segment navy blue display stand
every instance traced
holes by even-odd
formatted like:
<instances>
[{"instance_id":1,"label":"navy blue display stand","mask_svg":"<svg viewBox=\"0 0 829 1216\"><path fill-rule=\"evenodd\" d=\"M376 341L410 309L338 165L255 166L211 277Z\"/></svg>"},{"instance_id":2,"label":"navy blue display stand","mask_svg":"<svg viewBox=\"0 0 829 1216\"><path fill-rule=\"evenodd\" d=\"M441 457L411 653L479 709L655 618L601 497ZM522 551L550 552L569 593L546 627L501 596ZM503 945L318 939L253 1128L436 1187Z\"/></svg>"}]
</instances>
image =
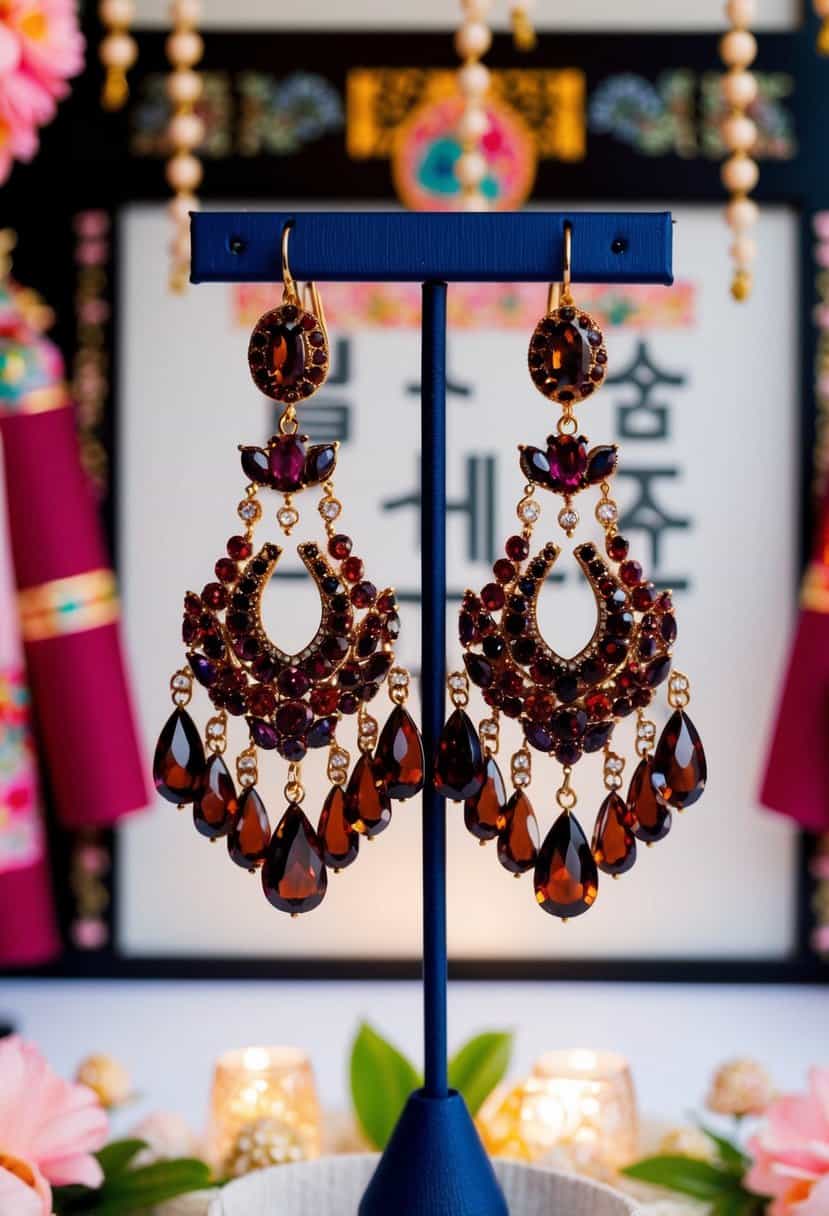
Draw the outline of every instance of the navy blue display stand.
<instances>
[{"instance_id":1,"label":"navy blue display stand","mask_svg":"<svg viewBox=\"0 0 829 1216\"><path fill-rule=\"evenodd\" d=\"M192 282L280 281L280 244L284 225L291 223L290 270L298 281L419 281L423 282L421 433L422 437L421 652L422 678L422 724L427 774L431 771L444 716L446 565L446 283L464 281L552 282L561 280L565 223L572 225L572 282L672 283L672 225L669 213L524 213L476 214L211 212L192 216ZM424 1089L410 1097L360 1206L360 1216L507 1216L506 1205L463 1098L448 1088L445 801L427 784L423 794L423 883Z\"/></svg>"}]
</instances>

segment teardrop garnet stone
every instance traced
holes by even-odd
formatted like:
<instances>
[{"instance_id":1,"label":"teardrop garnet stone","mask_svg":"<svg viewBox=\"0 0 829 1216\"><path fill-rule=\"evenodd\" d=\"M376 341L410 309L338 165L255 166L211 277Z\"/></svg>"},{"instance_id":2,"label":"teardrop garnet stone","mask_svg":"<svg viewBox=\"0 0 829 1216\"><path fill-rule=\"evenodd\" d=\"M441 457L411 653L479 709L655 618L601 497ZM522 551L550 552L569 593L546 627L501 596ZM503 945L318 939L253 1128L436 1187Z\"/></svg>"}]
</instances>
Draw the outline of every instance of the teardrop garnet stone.
<instances>
[{"instance_id":1,"label":"teardrop garnet stone","mask_svg":"<svg viewBox=\"0 0 829 1216\"><path fill-rule=\"evenodd\" d=\"M652 781L652 759L645 757L638 765L631 780L627 798L627 806L632 819L632 831L638 840L650 844L660 841L669 833L672 825L672 811L660 801L656 794Z\"/></svg>"},{"instance_id":2,"label":"teardrop garnet stone","mask_svg":"<svg viewBox=\"0 0 829 1216\"><path fill-rule=\"evenodd\" d=\"M238 802L238 811L227 838L229 855L236 864L247 870L254 870L264 861L271 835L269 821L265 807L256 789L251 787L243 791Z\"/></svg>"},{"instance_id":3,"label":"teardrop garnet stone","mask_svg":"<svg viewBox=\"0 0 829 1216\"><path fill-rule=\"evenodd\" d=\"M624 800L615 792L611 792L602 803L597 816L592 843L592 851L599 869L608 874L618 876L630 870L636 862L636 840L631 830L632 817Z\"/></svg>"},{"instance_id":4,"label":"teardrop garnet stone","mask_svg":"<svg viewBox=\"0 0 829 1216\"><path fill-rule=\"evenodd\" d=\"M155 750L153 766L153 776L156 789L165 799L175 804L192 803L201 791L204 778L205 764L204 748L199 734L189 714L182 707L177 707L166 722L160 734Z\"/></svg>"},{"instance_id":5,"label":"teardrop garnet stone","mask_svg":"<svg viewBox=\"0 0 829 1216\"><path fill-rule=\"evenodd\" d=\"M319 838L299 805L290 803L273 834L262 871L262 884L266 898L277 909L295 915L311 911L321 903L327 891L327 873Z\"/></svg>"},{"instance_id":6,"label":"teardrop garnet stone","mask_svg":"<svg viewBox=\"0 0 829 1216\"><path fill-rule=\"evenodd\" d=\"M690 806L700 798L705 788L707 777L707 763L701 740L690 718L678 708L668 721L657 744L653 759L651 778L655 790L660 799L672 807L681 810Z\"/></svg>"},{"instance_id":7,"label":"teardrop garnet stone","mask_svg":"<svg viewBox=\"0 0 829 1216\"><path fill-rule=\"evenodd\" d=\"M238 802L233 779L221 755L214 753L207 762L203 788L193 807L194 824L198 832L209 839L214 839L227 835L231 828L238 809Z\"/></svg>"},{"instance_id":8,"label":"teardrop garnet stone","mask_svg":"<svg viewBox=\"0 0 829 1216\"><path fill-rule=\"evenodd\" d=\"M341 785L333 785L324 803L318 826L318 834L325 863L336 871L344 869L355 861L358 855L360 839L359 834L348 822L345 816L345 791Z\"/></svg>"},{"instance_id":9,"label":"teardrop garnet stone","mask_svg":"<svg viewBox=\"0 0 829 1216\"><path fill-rule=\"evenodd\" d=\"M434 786L438 793L451 800L460 802L474 797L481 792L485 779L485 764L479 736L471 720L462 708L456 708L446 721L438 743L438 752L435 765Z\"/></svg>"},{"instance_id":10,"label":"teardrop garnet stone","mask_svg":"<svg viewBox=\"0 0 829 1216\"><path fill-rule=\"evenodd\" d=\"M390 800L370 755L364 754L359 759L351 775L345 791L345 819L357 832L370 838L377 836L388 827L392 816Z\"/></svg>"},{"instance_id":11,"label":"teardrop garnet stone","mask_svg":"<svg viewBox=\"0 0 829 1216\"><path fill-rule=\"evenodd\" d=\"M466 800L464 807L464 818L465 824L470 833L482 842L494 839L506 822L507 795L503 777L493 756L486 758L485 780L482 790L474 797Z\"/></svg>"},{"instance_id":12,"label":"teardrop garnet stone","mask_svg":"<svg viewBox=\"0 0 829 1216\"><path fill-rule=\"evenodd\" d=\"M503 867L515 875L519 875L533 868L537 862L540 837L537 821L530 801L524 790L516 790L507 804L504 815L504 823L498 838L498 858Z\"/></svg>"},{"instance_id":13,"label":"teardrop garnet stone","mask_svg":"<svg viewBox=\"0 0 829 1216\"><path fill-rule=\"evenodd\" d=\"M535 870L534 882L537 901L542 909L552 915L565 919L581 915L591 907L598 895L598 869L586 837L579 823L571 813L563 812L552 826L541 848Z\"/></svg>"},{"instance_id":14,"label":"teardrop garnet stone","mask_svg":"<svg viewBox=\"0 0 829 1216\"><path fill-rule=\"evenodd\" d=\"M402 705L396 705L391 712L379 736L375 754L375 771L390 798L405 800L419 793L423 786L425 765L424 751L419 731L412 717Z\"/></svg>"}]
</instances>

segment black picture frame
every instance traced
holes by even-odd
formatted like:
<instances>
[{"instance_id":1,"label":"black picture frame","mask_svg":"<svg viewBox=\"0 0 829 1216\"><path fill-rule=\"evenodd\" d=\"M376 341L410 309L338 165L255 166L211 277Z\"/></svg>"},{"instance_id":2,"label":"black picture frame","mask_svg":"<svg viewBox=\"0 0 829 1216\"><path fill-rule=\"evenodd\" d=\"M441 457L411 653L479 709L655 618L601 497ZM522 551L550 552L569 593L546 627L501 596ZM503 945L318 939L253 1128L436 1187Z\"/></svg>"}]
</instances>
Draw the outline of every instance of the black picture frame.
<instances>
[{"instance_id":1,"label":"black picture frame","mask_svg":"<svg viewBox=\"0 0 829 1216\"><path fill-rule=\"evenodd\" d=\"M112 309L117 308L119 214L126 204L167 199L162 156L153 154L152 127L158 77L166 70L162 32L139 32L140 62L131 74L132 100L123 113L106 115L99 106L100 75L92 65L43 137L43 150L33 165L19 166L0 197L0 223L19 232L16 277L45 295L58 316L54 335L71 365L76 343L74 229L77 214L93 209L109 216L111 236L105 288ZM816 418L814 384L817 336L811 317L816 301L813 218L829 201L829 164L821 142L829 124L829 64L816 53L817 19L809 13L796 31L761 35L758 71L789 77L793 89L785 101L797 147L791 158L762 160L758 202L785 203L797 210L800 228L799 281L801 356L800 415L792 423L800 456L799 537L802 562L809 550L813 513L812 489ZM445 33L271 33L208 32L203 67L228 79L228 95L238 108L241 72L280 73L284 64L321 74L345 99L349 69L455 68L451 39ZM813 892L808 867L815 842L803 835L799 847L797 944L786 959L454 960L450 969L455 978L471 980L567 980L706 983L826 983L829 969L810 949ZM669 149L650 156L611 134L589 134L586 159L567 163L551 158L540 162L533 200L648 203L724 203L717 158ZM205 158L204 205L231 198L246 201L289 196L324 203L340 198L369 203L395 202L388 156L352 161L340 129L283 155L217 155ZM234 957L125 957L119 952L115 890L118 880L118 842L116 833L104 836L114 858L110 879L109 945L91 952L68 946L60 962L28 973L45 976L126 979L414 979L419 974L417 959L269 959ZM717 33L703 34L590 34L542 36L534 52L519 57L507 36L497 36L488 60L492 68L528 71L577 66L584 71L588 96L610 75L629 72L656 85L665 72L685 70L694 76L692 122L701 122L703 81L717 70ZM119 355L115 324L106 328L110 391L97 434L109 458L109 479L101 510L117 568L115 515L118 487L116 398ZM71 837L54 827L50 844L57 863L59 914L64 927L71 923L73 894L62 872L72 847ZM148 122L147 154L130 155L139 122ZM92 47L100 35L92 23L87 31Z\"/></svg>"}]
</instances>

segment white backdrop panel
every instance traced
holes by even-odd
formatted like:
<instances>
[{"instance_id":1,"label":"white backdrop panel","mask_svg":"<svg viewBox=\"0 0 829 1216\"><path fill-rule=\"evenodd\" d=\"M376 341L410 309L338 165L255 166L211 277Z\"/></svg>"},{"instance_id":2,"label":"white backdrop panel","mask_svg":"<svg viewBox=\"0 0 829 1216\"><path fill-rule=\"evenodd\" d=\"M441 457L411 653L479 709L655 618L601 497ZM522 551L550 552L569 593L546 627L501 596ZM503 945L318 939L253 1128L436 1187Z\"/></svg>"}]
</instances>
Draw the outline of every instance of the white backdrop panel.
<instances>
[{"instance_id":1,"label":"white backdrop panel","mask_svg":"<svg viewBox=\"0 0 829 1216\"><path fill-rule=\"evenodd\" d=\"M625 368L644 339L656 363L684 380L656 396L671 406L671 430L655 461L677 471L660 489L661 506L690 525L667 533L661 567L666 574L688 576L691 590L677 595L680 632L676 663L694 678L693 715L709 749L710 781L705 797L621 883L606 882L593 911L565 929L536 909L529 882L515 883L464 831L460 809L449 806L450 946L456 957L782 957L793 945L797 841L787 825L758 809L754 795L795 603L797 362L795 216L782 209L765 209L758 234L763 253L755 299L738 309L728 296L727 238L716 209L679 207L676 276L691 303L688 322L640 330L621 323L608 330L612 368ZM270 411L249 380L245 358L248 330L238 321L239 295L225 286L201 286L182 298L168 296L165 283L166 222L163 208L135 207L123 219L120 393L120 548L127 635L148 751L169 710L168 675L181 662L180 605L185 588L201 588L232 531L242 483L235 445L260 441L269 433ZM121 946L128 954L234 954L397 957L416 955L420 944L419 813L414 802L397 806L391 829L331 884L327 901L311 916L292 921L269 908L258 885L195 834L188 815L161 803L125 827L119 890ZM418 331L363 328L349 332L352 435L342 451L336 486L346 505L343 521L375 582L418 587L415 508L380 509L417 488L418 400L409 390L419 375ZM469 453L496 461L495 537L509 535L522 482L514 455L517 442L541 442L554 417L525 374L528 329L456 330L450 341L450 375L472 391L451 401L449 449L450 498L464 497L463 477ZM571 580L545 597L541 625L563 648L579 646L592 630L591 602ZM290 649L305 639L316 604L308 589L283 583L269 594L269 631ZM488 562L469 559L468 518L455 513L449 523L451 585L479 587L487 578ZM608 438L630 388L606 388L582 413L582 426L595 442ZM550 822L558 768L538 757L532 795L543 826ZM599 766L588 759L577 771L580 811L589 824L601 797ZM283 769L271 754L263 765L263 788L274 818L279 815ZM417 611L404 610L403 658L417 664ZM653 465L652 446L632 440L623 444L622 465ZM319 807L326 783L319 772L307 780L309 809ZM458 660L453 607L449 612L450 664ZM299 500L308 527L317 530L316 510ZM544 532L558 534L550 501ZM204 722L207 701L199 690L197 711Z\"/></svg>"}]
</instances>

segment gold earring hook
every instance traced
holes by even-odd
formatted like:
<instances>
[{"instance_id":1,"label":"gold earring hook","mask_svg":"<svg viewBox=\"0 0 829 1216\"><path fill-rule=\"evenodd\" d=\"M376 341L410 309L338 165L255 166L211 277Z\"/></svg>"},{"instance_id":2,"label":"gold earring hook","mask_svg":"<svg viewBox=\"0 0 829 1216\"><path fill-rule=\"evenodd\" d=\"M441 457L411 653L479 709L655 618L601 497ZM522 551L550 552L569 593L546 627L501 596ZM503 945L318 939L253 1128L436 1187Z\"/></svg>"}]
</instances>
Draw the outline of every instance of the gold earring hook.
<instances>
[{"instance_id":1,"label":"gold earring hook","mask_svg":"<svg viewBox=\"0 0 829 1216\"><path fill-rule=\"evenodd\" d=\"M306 299L305 306L306 310L310 312L317 318L320 328L325 335L327 344L328 336L323 306L320 294L316 282L310 282L305 285L304 291Z\"/></svg>"},{"instance_id":2,"label":"gold earring hook","mask_svg":"<svg viewBox=\"0 0 829 1216\"><path fill-rule=\"evenodd\" d=\"M299 295L297 283L290 270L288 254L289 237L293 224L289 222L284 225L281 240L281 251L282 273L284 291L283 300L299 303Z\"/></svg>"},{"instance_id":3,"label":"gold earring hook","mask_svg":"<svg viewBox=\"0 0 829 1216\"><path fill-rule=\"evenodd\" d=\"M571 284L572 264L572 224L567 220L564 225L563 236L563 260L562 283L551 283L548 294L547 311L552 312L556 310L563 304L572 304Z\"/></svg>"}]
</instances>

